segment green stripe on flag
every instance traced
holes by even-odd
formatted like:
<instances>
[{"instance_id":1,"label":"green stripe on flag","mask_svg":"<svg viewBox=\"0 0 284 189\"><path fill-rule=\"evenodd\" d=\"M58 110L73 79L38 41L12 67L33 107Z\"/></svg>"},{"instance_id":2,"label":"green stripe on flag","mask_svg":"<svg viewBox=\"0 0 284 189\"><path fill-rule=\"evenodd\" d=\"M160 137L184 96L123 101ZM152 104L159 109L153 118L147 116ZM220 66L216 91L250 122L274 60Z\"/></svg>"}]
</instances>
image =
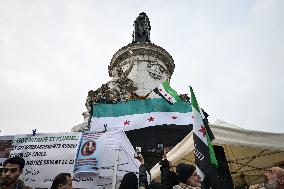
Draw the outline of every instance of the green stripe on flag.
<instances>
[{"instance_id":1,"label":"green stripe on flag","mask_svg":"<svg viewBox=\"0 0 284 189\"><path fill-rule=\"evenodd\" d=\"M218 166L218 161L217 161L215 153L213 147L212 143L208 134L206 130L206 137L208 145L209 154L210 158L210 163L215 166L216 169Z\"/></svg>"},{"instance_id":2,"label":"green stripe on flag","mask_svg":"<svg viewBox=\"0 0 284 189\"><path fill-rule=\"evenodd\" d=\"M171 88L169 83L168 80L165 80L163 83L163 87L167 93L168 93L174 98L175 98L176 101L180 101L181 100L177 92L172 88Z\"/></svg>"},{"instance_id":3,"label":"green stripe on flag","mask_svg":"<svg viewBox=\"0 0 284 189\"><path fill-rule=\"evenodd\" d=\"M192 112L192 108L190 104L191 103L179 101L172 105L168 103L168 102L161 98L153 98L155 99L136 100L125 102L114 104L94 104L93 107L93 117L115 117L128 115L139 114L155 112L178 112L183 113Z\"/></svg>"},{"instance_id":4,"label":"green stripe on flag","mask_svg":"<svg viewBox=\"0 0 284 189\"><path fill-rule=\"evenodd\" d=\"M191 98L191 102L193 107L200 113L200 110L196 99L195 95L191 86L190 85Z\"/></svg>"}]
</instances>

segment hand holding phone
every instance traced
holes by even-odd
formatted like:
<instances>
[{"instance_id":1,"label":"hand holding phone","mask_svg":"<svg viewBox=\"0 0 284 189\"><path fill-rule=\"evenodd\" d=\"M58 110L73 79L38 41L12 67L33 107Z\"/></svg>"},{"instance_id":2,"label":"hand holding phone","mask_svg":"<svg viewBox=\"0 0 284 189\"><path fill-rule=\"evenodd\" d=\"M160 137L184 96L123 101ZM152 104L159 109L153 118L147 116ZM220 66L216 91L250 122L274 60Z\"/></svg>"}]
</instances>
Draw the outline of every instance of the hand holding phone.
<instances>
[{"instance_id":1,"label":"hand holding phone","mask_svg":"<svg viewBox=\"0 0 284 189\"><path fill-rule=\"evenodd\" d=\"M140 153L140 155L133 157L139 160L140 162L145 159L143 157Z\"/></svg>"}]
</instances>

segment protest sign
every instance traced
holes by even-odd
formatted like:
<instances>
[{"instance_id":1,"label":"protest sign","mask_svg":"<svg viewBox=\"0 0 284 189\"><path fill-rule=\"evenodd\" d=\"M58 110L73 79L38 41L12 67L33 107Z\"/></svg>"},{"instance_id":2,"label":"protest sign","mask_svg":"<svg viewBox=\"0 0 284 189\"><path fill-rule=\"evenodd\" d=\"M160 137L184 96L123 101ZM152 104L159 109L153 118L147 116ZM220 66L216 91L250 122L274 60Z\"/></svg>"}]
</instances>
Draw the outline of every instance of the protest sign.
<instances>
[{"instance_id":1,"label":"protest sign","mask_svg":"<svg viewBox=\"0 0 284 189\"><path fill-rule=\"evenodd\" d=\"M20 156L24 158L26 162L23 172L20 178L29 186L36 188L50 188L53 180L56 175L62 172L73 174L75 162L80 162L81 162L83 166L78 166L80 170L79 173L73 176L73 188L90 188L94 189L101 188L108 188L112 186L113 175L116 174L118 182L122 179L125 173L129 172L133 172L137 173L139 165L138 160L134 158L134 150L125 134L122 130L113 130L102 133L85 133L87 134L69 132L67 133L54 133L30 135L18 135L10 137L4 136L0 136L0 141L6 144L8 139L12 143L10 157L16 156ZM79 148L84 151L80 151L82 155L78 155L78 161L75 159ZM96 161L89 161L86 157L96 158ZM97 173L87 171L93 167ZM118 170L115 174L113 166L117 166ZM118 152L119 160L117 163L115 157ZM81 140L81 135L84 135L83 139ZM91 141L89 145L87 141ZM82 145L80 146L82 140Z\"/></svg>"},{"instance_id":2,"label":"protest sign","mask_svg":"<svg viewBox=\"0 0 284 189\"><path fill-rule=\"evenodd\" d=\"M81 133L57 133L53 134L38 134L35 136L19 135L15 136L13 141L13 145L10 153L11 157L16 156L20 156L24 158L26 163L21 179L28 185L35 188L49 188L55 176L61 172L72 173L74 168L75 158L78 147L79 141L80 141ZM93 178L87 175L82 177L74 178L74 187L89 187L94 180Z\"/></svg>"},{"instance_id":3,"label":"protest sign","mask_svg":"<svg viewBox=\"0 0 284 189\"><path fill-rule=\"evenodd\" d=\"M103 143L104 145L104 139L105 135L104 133L90 132L86 132L84 133L83 133L81 138L80 145L77 152L77 156L74 169L74 173L95 173L95 174L99 173L102 153L104 148Z\"/></svg>"}]
</instances>

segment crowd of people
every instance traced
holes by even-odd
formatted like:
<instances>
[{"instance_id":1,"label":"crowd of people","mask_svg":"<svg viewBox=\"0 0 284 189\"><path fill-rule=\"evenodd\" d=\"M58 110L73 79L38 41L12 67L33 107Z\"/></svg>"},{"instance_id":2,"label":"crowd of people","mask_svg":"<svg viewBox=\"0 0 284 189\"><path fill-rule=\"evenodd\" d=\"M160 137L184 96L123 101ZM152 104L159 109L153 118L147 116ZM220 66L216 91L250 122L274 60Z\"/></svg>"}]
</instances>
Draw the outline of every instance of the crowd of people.
<instances>
[{"instance_id":1,"label":"crowd of people","mask_svg":"<svg viewBox=\"0 0 284 189\"><path fill-rule=\"evenodd\" d=\"M195 166L190 164L180 163L176 166L176 171L174 171L170 161L169 162L164 154L164 159L160 162L161 168L160 166L161 176L161 182L148 181L147 177L147 173L146 169L144 165L144 160L142 156L138 158L141 163L139 170L139 177L138 179L134 173L127 173L123 178L120 185L119 189L201 189L201 179L196 170ZM279 167L271 167L273 168L266 169L263 174L265 182L261 184L254 185L248 189L284 189L284 169Z\"/></svg>"},{"instance_id":2,"label":"crowd of people","mask_svg":"<svg viewBox=\"0 0 284 189\"><path fill-rule=\"evenodd\" d=\"M149 174L144 164L144 160L141 154L137 158L141 164L139 168L139 176L137 177L135 173L130 172L125 174L120 184L119 189L201 189L201 180L199 176L196 171L196 167L192 165L188 164L181 163L176 166L176 171L174 171L170 161L164 156L160 163L161 178L161 182L155 182L148 178ZM12 157L4 161L3 166L2 172L0 178L0 189L32 189L28 186L21 180L19 178L23 171L25 164L25 160L20 157ZM257 185L255 188L272 189L284 189L284 169L277 167L273 167L264 171L264 175L265 181L264 186ZM72 175L69 173L60 173L55 177L51 186L51 189L73 189L72 182Z\"/></svg>"}]
</instances>

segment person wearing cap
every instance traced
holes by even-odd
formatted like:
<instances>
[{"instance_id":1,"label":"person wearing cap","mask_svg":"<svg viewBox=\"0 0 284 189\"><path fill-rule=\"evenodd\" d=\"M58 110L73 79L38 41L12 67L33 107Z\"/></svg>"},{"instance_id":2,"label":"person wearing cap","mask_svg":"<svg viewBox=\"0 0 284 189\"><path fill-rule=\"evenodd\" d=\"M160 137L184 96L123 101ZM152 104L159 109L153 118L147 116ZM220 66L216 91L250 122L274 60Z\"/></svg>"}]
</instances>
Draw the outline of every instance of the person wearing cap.
<instances>
[{"instance_id":1,"label":"person wearing cap","mask_svg":"<svg viewBox=\"0 0 284 189\"><path fill-rule=\"evenodd\" d=\"M174 186L173 189L200 189L201 185L201 181L199 176L196 171L196 167L192 165L188 164L181 163L176 166L176 171L180 183L179 184Z\"/></svg>"}]
</instances>

